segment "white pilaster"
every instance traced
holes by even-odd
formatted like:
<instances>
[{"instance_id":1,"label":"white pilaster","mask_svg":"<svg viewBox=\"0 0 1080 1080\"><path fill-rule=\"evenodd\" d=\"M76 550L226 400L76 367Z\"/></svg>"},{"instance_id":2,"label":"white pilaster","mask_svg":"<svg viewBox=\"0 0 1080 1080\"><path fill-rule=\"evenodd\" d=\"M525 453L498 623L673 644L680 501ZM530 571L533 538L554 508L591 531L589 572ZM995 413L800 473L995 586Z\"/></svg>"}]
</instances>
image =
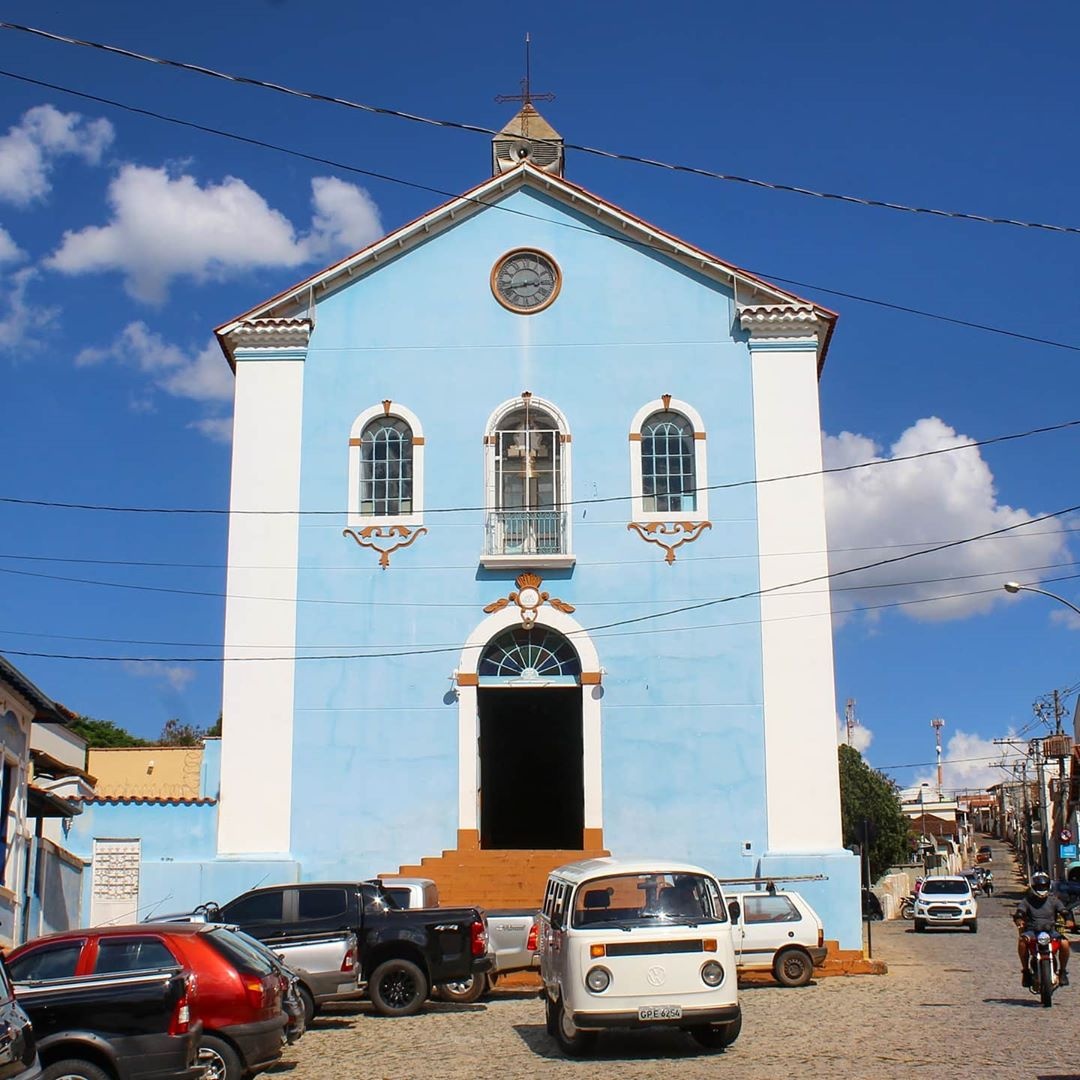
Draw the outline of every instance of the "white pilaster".
<instances>
[{"instance_id":1,"label":"white pilaster","mask_svg":"<svg viewBox=\"0 0 1080 1080\"><path fill-rule=\"evenodd\" d=\"M223 679L223 720L218 851L220 855L289 853L290 837L298 547L303 379L303 365L310 325L306 320L273 327L243 328L236 331L233 352L236 370Z\"/></svg>"},{"instance_id":2,"label":"white pilaster","mask_svg":"<svg viewBox=\"0 0 1080 1080\"><path fill-rule=\"evenodd\" d=\"M758 480L809 472L806 478L759 484L757 491L761 619L768 829L768 849L774 853L823 852L842 848L830 597L825 579L792 589L768 592L777 586L828 575L828 563L817 377L820 339L827 327L812 307L799 305L768 305L740 310L741 327L749 331L753 382L756 474Z\"/></svg>"}]
</instances>

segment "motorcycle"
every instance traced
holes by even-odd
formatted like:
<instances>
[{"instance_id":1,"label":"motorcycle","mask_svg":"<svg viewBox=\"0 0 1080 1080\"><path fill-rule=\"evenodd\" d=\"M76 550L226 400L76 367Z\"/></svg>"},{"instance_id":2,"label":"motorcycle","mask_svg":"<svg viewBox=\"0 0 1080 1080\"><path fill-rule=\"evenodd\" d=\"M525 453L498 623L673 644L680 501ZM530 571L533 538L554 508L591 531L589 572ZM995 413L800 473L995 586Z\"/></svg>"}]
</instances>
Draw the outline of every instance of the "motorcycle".
<instances>
[{"instance_id":1,"label":"motorcycle","mask_svg":"<svg viewBox=\"0 0 1080 1080\"><path fill-rule=\"evenodd\" d=\"M994 887L992 871L984 870L981 874L981 888L986 896L992 896Z\"/></svg>"},{"instance_id":2,"label":"motorcycle","mask_svg":"<svg viewBox=\"0 0 1080 1080\"><path fill-rule=\"evenodd\" d=\"M1053 994L1060 985L1060 974L1059 961L1060 939L1044 931L1034 934L1027 934L1024 939L1027 947L1027 965L1031 978L1029 988L1033 994L1040 997L1043 1008L1051 1007Z\"/></svg>"},{"instance_id":3,"label":"motorcycle","mask_svg":"<svg viewBox=\"0 0 1080 1080\"><path fill-rule=\"evenodd\" d=\"M914 917L916 898L914 894L900 897L899 904L899 911L901 918L908 921L912 921Z\"/></svg>"}]
</instances>

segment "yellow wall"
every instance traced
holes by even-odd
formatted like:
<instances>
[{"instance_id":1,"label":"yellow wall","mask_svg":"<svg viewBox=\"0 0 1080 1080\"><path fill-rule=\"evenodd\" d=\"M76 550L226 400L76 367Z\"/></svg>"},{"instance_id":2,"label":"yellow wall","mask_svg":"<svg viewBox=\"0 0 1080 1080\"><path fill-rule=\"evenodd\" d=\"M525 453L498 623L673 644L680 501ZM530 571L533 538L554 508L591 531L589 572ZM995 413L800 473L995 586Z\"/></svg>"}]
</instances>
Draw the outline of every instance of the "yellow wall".
<instances>
[{"instance_id":1,"label":"yellow wall","mask_svg":"<svg viewBox=\"0 0 1080 1080\"><path fill-rule=\"evenodd\" d=\"M134 796L168 798L197 798L200 794L200 775L203 751L202 746L192 747L145 747L89 749L87 771L97 778L96 793L100 796Z\"/></svg>"}]
</instances>

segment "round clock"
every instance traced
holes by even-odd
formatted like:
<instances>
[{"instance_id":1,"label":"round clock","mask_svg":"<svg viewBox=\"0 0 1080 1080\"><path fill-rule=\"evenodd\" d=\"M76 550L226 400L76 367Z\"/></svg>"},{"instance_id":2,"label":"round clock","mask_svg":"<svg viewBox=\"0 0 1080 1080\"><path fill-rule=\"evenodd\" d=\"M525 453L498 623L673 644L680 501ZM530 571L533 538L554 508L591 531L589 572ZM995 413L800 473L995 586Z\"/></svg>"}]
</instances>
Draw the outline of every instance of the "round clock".
<instances>
[{"instance_id":1,"label":"round clock","mask_svg":"<svg viewBox=\"0 0 1080 1080\"><path fill-rule=\"evenodd\" d=\"M503 306L516 313L529 314L542 310L551 304L557 296L561 285L561 276L558 267L552 259L544 253L531 249L517 249L507 253L494 266L491 275L491 288L496 298Z\"/></svg>"}]
</instances>

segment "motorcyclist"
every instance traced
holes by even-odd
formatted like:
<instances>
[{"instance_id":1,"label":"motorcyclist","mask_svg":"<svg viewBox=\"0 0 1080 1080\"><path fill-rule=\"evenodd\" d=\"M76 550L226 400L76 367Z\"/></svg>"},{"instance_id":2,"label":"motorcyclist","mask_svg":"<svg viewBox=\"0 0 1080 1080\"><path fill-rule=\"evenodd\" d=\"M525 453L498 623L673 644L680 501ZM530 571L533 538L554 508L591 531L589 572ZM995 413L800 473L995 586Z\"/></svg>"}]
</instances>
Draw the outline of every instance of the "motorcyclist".
<instances>
[{"instance_id":1,"label":"motorcyclist","mask_svg":"<svg viewBox=\"0 0 1080 1080\"><path fill-rule=\"evenodd\" d=\"M1051 883L1048 875L1040 871L1032 875L1027 893L1018 905L1013 918L1019 929L1018 951L1022 972L1022 985L1028 988L1031 984L1031 973L1028 967L1028 939L1044 931L1059 939L1059 973L1060 985L1065 986L1069 984L1067 969L1070 953L1069 941L1056 929L1059 917L1073 922L1072 911L1055 895L1051 896Z\"/></svg>"}]
</instances>

